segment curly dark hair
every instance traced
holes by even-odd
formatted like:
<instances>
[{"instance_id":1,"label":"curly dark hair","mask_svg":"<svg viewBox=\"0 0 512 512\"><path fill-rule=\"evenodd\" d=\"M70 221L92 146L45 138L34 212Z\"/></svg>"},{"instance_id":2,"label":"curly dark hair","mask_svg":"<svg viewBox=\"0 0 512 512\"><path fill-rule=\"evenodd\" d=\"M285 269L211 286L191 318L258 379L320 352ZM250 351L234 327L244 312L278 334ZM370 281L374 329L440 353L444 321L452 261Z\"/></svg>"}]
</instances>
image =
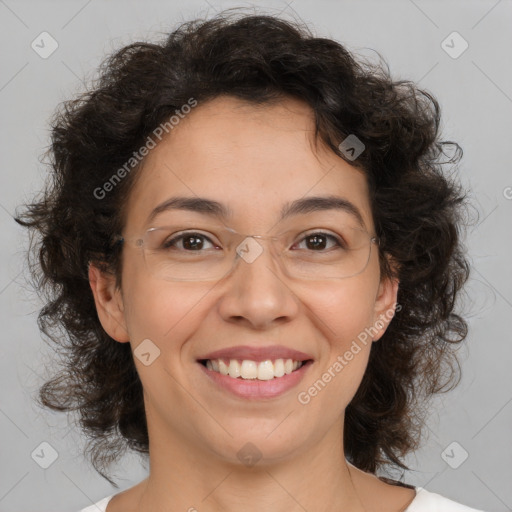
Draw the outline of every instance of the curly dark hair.
<instances>
[{"instance_id":1,"label":"curly dark hair","mask_svg":"<svg viewBox=\"0 0 512 512\"><path fill-rule=\"evenodd\" d=\"M316 37L303 23L268 15L250 15L224 11L213 18L183 22L159 44L145 42L131 43L108 56L100 66L100 76L86 92L59 105L51 120L51 143L46 150L50 172L44 190L15 217L17 222L31 230L28 258L33 286L47 298L38 316L38 326L63 357L58 372L38 390L37 402L56 411L78 411L82 430L90 439L85 449L95 469L115 487L106 470L128 447L142 454L148 454L148 433L141 385L129 344L115 342L102 328L88 280L88 262L116 276L117 287L121 287L121 248L111 243L115 234L122 232L126 216L124 209L140 168L140 162L102 198L96 192L127 162L153 131L193 97L199 104L225 94L256 104L276 103L288 97L302 100L312 108L315 118L315 133L335 154L364 171L367 178L376 233L380 240L379 256L382 276L399 278L398 302L401 306L380 341L372 344L368 366L359 389L346 410L344 435L345 457L360 470L374 473L382 467L410 469L399 459L419 446L429 399L456 386L460 380L460 366L456 356L457 345L467 337L467 321L453 311L470 271L462 239L468 193L453 176L443 172L443 165L458 163L463 151L457 143L439 140L440 106L433 96L409 80L392 81L388 67L355 57L335 40ZM363 142L366 150L355 160L348 160L338 145L351 133ZM456 149L451 158L443 162L447 147Z\"/></svg>"}]
</instances>

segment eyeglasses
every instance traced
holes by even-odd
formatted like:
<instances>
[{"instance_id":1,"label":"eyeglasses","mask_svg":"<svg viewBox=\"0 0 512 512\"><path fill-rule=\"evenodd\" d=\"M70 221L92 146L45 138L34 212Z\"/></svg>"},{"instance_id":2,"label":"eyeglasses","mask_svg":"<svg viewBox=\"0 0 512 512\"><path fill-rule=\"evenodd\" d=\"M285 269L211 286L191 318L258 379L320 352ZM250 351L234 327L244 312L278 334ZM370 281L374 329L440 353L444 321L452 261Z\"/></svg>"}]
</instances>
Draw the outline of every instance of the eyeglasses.
<instances>
[{"instance_id":1,"label":"eyeglasses","mask_svg":"<svg viewBox=\"0 0 512 512\"><path fill-rule=\"evenodd\" d=\"M222 225L206 231L199 229L184 229L183 224L149 228L142 237L125 238L119 235L117 242L130 242L142 250L145 263L149 272L158 279L173 281L217 281L229 274L241 259L250 265L263 254L264 248L261 242L265 240L269 242L270 252L278 262L283 273L291 278L314 280L342 279L354 276L364 271L370 259L372 243L379 244L378 238L359 228L346 225L336 226L336 232L322 229L311 229L304 231L296 229L290 229L275 236L249 235L239 233L233 229Z\"/></svg>"}]
</instances>

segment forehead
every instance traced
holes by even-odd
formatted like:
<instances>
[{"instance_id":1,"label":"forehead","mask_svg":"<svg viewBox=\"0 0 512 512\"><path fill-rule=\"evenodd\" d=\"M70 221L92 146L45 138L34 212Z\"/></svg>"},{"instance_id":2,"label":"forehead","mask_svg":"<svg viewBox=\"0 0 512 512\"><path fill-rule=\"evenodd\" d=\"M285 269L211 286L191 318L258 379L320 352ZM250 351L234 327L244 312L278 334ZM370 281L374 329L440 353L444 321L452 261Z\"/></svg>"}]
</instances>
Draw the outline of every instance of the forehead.
<instances>
[{"instance_id":1,"label":"forehead","mask_svg":"<svg viewBox=\"0 0 512 512\"><path fill-rule=\"evenodd\" d=\"M172 129L145 158L128 201L126 225L134 229L142 229L153 208L173 196L203 197L225 204L238 222L250 222L252 229L268 227L280 215L283 205L304 197L332 195L343 197L358 207L368 230L373 227L366 178L362 171L350 165L320 143L315 147L314 140L315 119L312 111L305 103L288 98L277 104L254 105L232 97L220 97L197 106Z\"/></svg>"}]
</instances>

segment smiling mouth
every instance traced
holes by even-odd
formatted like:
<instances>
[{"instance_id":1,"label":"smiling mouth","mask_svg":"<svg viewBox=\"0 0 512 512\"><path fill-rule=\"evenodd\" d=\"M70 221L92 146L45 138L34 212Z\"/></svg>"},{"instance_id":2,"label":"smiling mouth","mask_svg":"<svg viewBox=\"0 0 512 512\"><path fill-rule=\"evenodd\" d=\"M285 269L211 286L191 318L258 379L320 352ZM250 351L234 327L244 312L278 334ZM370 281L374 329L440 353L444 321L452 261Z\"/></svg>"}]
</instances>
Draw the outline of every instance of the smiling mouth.
<instances>
[{"instance_id":1,"label":"smiling mouth","mask_svg":"<svg viewBox=\"0 0 512 512\"><path fill-rule=\"evenodd\" d=\"M262 381L278 379L286 375L288 375L298 370L302 367L313 362L312 359L301 361L290 359L281 359L260 361L229 359L212 359L214 360L203 359L197 361L210 371L240 380L258 380Z\"/></svg>"}]
</instances>

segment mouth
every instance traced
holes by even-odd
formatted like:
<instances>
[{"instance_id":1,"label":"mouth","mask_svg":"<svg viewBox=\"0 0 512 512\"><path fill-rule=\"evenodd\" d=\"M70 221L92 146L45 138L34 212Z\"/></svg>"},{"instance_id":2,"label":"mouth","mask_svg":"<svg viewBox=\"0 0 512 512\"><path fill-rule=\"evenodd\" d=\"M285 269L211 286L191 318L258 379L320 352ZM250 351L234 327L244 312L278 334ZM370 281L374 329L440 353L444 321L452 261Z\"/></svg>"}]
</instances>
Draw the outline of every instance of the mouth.
<instances>
[{"instance_id":1,"label":"mouth","mask_svg":"<svg viewBox=\"0 0 512 512\"><path fill-rule=\"evenodd\" d=\"M258 362L249 360L198 359L198 366L203 374L212 382L216 384L216 388L225 391L240 398L255 400L275 398L297 386L313 364L313 358L300 361L278 359L274 361L268 360Z\"/></svg>"},{"instance_id":2,"label":"mouth","mask_svg":"<svg viewBox=\"0 0 512 512\"><path fill-rule=\"evenodd\" d=\"M235 379L250 380L256 379L262 381L276 379L292 373L296 371L306 364L313 362L314 359L298 360L279 358L281 359L258 361L250 360L218 358L219 359L200 359L196 361L209 370Z\"/></svg>"}]
</instances>

